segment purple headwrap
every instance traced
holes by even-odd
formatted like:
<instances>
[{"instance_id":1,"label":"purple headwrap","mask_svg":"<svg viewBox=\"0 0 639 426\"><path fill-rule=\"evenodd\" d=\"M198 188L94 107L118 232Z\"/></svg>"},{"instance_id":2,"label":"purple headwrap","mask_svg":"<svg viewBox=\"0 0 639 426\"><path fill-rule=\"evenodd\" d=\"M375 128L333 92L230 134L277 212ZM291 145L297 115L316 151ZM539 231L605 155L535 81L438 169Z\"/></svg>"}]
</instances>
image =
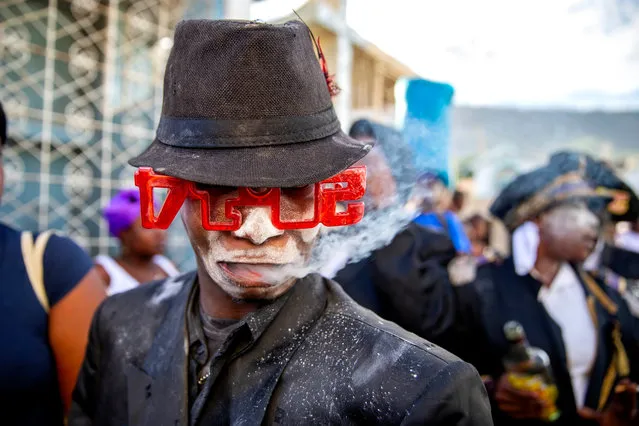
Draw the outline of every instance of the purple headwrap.
<instances>
[{"instance_id":1,"label":"purple headwrap","mask_svg":"<svg viewBox=\"0 0 639 426\"><path fill-rule=\"evenodd\" d=\"M118 237L121 232L129 228L140 216L140 197L138 189L126 189L120 191L112 198L107 206L103 211L103 215L108 224L109 231L113 236Z\"/></svg>"}]
</instances>

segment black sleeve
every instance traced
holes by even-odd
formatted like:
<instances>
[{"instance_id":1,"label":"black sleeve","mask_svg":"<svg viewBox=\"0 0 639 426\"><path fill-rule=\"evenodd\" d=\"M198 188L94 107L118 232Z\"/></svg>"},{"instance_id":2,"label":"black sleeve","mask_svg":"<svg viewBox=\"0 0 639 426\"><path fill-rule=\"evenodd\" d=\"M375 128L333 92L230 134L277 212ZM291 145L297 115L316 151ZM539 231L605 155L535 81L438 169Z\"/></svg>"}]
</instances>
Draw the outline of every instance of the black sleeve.
<instances>
[{"instance_id":1,"label":"black sleeve","mask_svg":"<svg viewBox=\"0 0 639 426\"><path fill-rule=\"evenodd\" d=\"M376 252L374 260L373 282L385 302L386 310L382 316L396 323L402 327L457 354L475 334L475 330L479 323L473 315L479 310L473 307L478 301L473 287L469 285L458 287L453 286L449 279L447 266L456 255L456 251L450 239L444 235L412 223L407 228L397 235L390 245Z\"/></svg>"},{"instance_id":2,"label":"black sleeve","mask_svg":"<svg viewBox=\"0 0 639 426\"><path fill-rule=\"evenodd\" d=\"M458 312L463 316L459 321L462 329L461 334L468 337L469 344L463 345L458 356L474 365L480 374L489 376L496 381L503 373L502 357L503 344L496 344L497 336L489 334L488 330L499 330L500 338L504 338L501 332L502 326L501 309L497 291L495 287L495 281L499 275L497 271L506 265L499 263L484 264L477 269L476 277L473 282L463 287L459 287L459 291L465 292L465 296L458 298Z\"/></svg>"},{"instance_id":3,"label":"black sleeve","mask_svg":"<svg viewBox=\"0 0 639 426\"><path fill-rule=\"evenodd\" d=\"M602 264L610 269L618 275L631 280L639 280L639 253L628 250L618 247L606 244L606 245L602 254Z\"/></svg>"},{"instance_id":4,"label":"black sleeve","mask_svg":"<svg viewBox=\"0 0 639 426\"><path fill-rule=\"evenodd\" d=\"M85 356L72 397L72 401L68 418L68 426L89 426L93 424L93 419L95 412L99 380L100 353L101 349L100 324L100 317L104 303L97 309L93 318L89 334L89 338Z\"/></svg>"},{"instance_id":5,"label":"black sleeve","mask_svg":"<svg viewBox=\"0 0 639 426\"><path fill-rule=\"evenodd\" d=\"M476 370L467 363L459 361L450 364L431 379L422 395L415 402L407 415L400 424L406 426L410 425L457 426L489 426L493 424L488 396L481 380Z\"/></svg>"}]
</instances>

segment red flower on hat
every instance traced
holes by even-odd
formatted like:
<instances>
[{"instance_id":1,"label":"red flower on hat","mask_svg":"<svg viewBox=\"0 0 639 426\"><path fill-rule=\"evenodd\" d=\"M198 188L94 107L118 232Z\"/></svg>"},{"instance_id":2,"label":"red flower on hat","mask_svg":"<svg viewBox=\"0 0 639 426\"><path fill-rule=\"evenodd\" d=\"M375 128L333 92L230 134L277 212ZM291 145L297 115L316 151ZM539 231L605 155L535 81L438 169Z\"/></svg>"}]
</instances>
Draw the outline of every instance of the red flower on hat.
<instances>
[{"instance_id":1,"label":"red flower on hat","mask_svg":"<svg viewBox=\"0 0 639 426\"><path fill-rule=\"evenodd\" d=\"M335 97L339 94L341 90L338 86L334 79L334 75L330 75L328 70L327 63L325 56L321 47L320 39L318 36L317 41L317 46L319 58L323 74L324 74L329 92L331 97Z\"/></svg>"}]
</instances>

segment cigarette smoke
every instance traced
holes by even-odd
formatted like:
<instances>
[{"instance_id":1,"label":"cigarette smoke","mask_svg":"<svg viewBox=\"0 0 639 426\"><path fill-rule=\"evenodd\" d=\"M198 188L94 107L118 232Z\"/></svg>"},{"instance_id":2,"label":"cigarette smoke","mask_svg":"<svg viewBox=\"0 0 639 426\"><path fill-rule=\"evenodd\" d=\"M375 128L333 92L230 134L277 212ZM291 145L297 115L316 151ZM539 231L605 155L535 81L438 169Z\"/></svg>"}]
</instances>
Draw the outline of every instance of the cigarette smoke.
<instances>
[{"instance_id":1,"label":"cigarette smoke","mask_svg":"<svg viewBox=\"0 0 639 426\"><path fill-rule=\"evenodd\" d=\"M417 198L425 195L416 188L415 155L404 141L400 132L386 126L370 123L374 131L377 149L381 150L386 163L377 169L377 161L367 163L367 173L372 176L383 175L383 182L391 186L394 179L395 191L391 192L376 191L376 195L384 193L388 200L372 199L372 194L367 193L364 199L366 210L364 217L358 224L346 227L323 228L312 252L309 262L303 267L289 265L278 269L266 268L259 271L266 282L280 282L284 276L301 278L311 273L319 273L331 279L343 266L349 263L357 262L368 257L376 250L388 245L399 232L418 215L420 203ZM388 175L389 168L392 176ZM374 206L384 206L379 208Z\"/></svg>"}]
</instances>

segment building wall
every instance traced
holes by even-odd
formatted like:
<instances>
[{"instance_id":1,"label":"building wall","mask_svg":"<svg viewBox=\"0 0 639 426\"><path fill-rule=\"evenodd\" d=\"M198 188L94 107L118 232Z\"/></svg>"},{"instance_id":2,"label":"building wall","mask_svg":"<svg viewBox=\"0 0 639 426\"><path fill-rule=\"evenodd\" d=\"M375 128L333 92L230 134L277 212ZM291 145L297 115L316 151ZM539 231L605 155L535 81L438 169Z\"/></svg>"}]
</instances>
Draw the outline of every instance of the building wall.
<instances>
[{"instance_id":1,"label":"building wall","mask_svg":"<svg viewBox=\"0 0 639 426\"><path fill-rule=\"evenodd\" d=\"M343 122L343 127L348 127L351 123L359 118L368 118L391 125L394 117L394 90L396 81L402 76L397 70L391 67L383 60L375 57L358 46L354 46L351 79L351 98L350 103L351 109L350 120ZM311 29L316 38L320 39L322 48L327 60L329 72L334 75L337 69L337 38L335 34L318 25L309 24Z\"/></svg>"},{"instance_id":2,"label":"building wall","mask_svg":"<svg viewBox=\"0 0 639 426\"><path fill-rule=\"evenodd\" d=\"M176 0L115 0L107 1L31 0L27 2L0 2L0 28L5 36L0 39L1 58L0 67L0 97L9 119L9 140L4 150L5 190L0 207L0 219L9 225L30 230L56 229L71 236L92 253L115 253L115 241L109 234L100 212L117 189L133 186L133 169L126 162L151 142L161 109L163 70L171 44L173 27L188 5ZM193 259L180 222L170 232L170 256L179 264L188 265ZM210 2L204 5L210 12L216 3Z\"/></svg>"}]
</instances>

